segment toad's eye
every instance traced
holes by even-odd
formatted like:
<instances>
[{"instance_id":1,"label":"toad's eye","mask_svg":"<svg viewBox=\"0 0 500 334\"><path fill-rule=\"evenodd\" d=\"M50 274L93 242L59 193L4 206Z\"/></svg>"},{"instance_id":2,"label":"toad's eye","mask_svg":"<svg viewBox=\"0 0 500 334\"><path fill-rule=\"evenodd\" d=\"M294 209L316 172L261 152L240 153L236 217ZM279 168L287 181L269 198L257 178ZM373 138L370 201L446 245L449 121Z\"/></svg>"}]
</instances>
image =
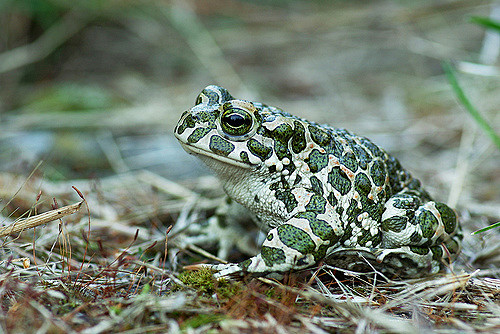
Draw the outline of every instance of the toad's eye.
<instances>
[{"instance_id":1,"label":"toad's eye","mask_svg":"<svg viewBox=\"0 0 500 334\"><path fill-rule=\"evenodd\" d=\"M243 115L237 112L234 112L223 116L223 122L229 127L233 129L241 129L243 130L250 127L251 125L251 118L245 116L247 116L248 115Z\"/></svg>"},{"instance_id":2,"label":"toad's eye","mask_svg":"<svg viewBox=\"0 0 500 334\"><path fill-rule=\"evenodd\" d=\"M251 115L248 111L242 109L224 105L223 108L224 110L221 116L221 128L227 135L232 136L243 136L249 133L252 129L253 123L253 119Z\"/></svg>"}]
</instances>

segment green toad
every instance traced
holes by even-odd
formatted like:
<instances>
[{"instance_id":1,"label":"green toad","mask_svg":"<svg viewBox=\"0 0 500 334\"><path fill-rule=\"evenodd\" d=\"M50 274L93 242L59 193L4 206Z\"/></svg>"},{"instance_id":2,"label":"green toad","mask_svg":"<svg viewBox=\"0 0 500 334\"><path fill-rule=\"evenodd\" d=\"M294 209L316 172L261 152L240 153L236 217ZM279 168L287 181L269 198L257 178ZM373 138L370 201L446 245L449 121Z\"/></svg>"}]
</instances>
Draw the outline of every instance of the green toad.
<instances>
[{"instance_id":1,"label":"green toad","mask_svg":"<svg viewBox=\"0 0 500 334\"><path fill-rule=\"evenodd\" d=\"M256 219L258 225L267 235L258 254L238 264L213 265L220 276L247 272L259 275L278 273L310 267L322 260L349 270L368 270L373 267L387 275L403 277L416 277L438 272L456 258L460 250L461 235L455 212L445 204L433 201L418 181L402 168L398 161L367 139L353 134L346 130L318 124L301 119L272 106L233 98L226 89L213 85L205 88L198 97L194 107L183 113L174 133L186 151L199 157L219 178L228 196L248 209Z\"/></svg>"}]
</instances>

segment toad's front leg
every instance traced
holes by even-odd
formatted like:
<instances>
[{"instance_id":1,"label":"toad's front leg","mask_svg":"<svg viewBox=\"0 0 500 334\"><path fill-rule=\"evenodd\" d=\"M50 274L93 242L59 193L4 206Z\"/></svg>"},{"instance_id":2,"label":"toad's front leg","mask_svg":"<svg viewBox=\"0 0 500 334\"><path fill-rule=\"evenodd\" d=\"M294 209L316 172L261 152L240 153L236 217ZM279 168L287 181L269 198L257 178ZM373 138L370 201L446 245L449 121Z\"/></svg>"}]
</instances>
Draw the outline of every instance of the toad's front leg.
<instances>
[{"instance_id":1,"label":"toad's front leg","mask_svg":"<svg viewBox=\"0 0 500 334\"><path fill-rule=\"evenodd\" d=\"M249 273L260 276L270 273L283 273L292 270L300 270L311 266L323 259L331 247L335 246L340 237L326 221L318 218L318 213L313 211L306 211L295 215L294 217L283 224L270 230L262 246L260 253L238 264L224 264L209 266L219 272L215 275L219 277Z\"/></svg>"}]
</instances>

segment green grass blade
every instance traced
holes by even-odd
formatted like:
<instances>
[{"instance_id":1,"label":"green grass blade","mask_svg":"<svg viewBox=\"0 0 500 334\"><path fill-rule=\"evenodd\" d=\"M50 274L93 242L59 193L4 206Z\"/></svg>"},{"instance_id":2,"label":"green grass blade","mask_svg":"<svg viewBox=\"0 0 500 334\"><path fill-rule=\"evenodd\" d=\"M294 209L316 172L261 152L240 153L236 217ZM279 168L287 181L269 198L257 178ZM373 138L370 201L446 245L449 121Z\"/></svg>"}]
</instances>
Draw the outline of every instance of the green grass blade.
<instances>
[{"instance_id":1,"label":"green grass blade","mask_svg":"<svg viewBox=\"0 0 500 334\"><path fill-rule=\"evenodd\" d=\"M460 86L457 79L453 68L449 62L444 62L442 65L448 79L448 80L460 102L465 108L473 118L476 122L486 133L492 140L500 150L500 137L495 131L492 127L483 117L466 96L464 92Z\"/></svg>"},{"instance_id":2,"label":"green grass blade","mask_svg":"<svg viewBox=\"0 0 500 334\"><path fill-rule=\"evenodd\" d=\"M496 222L498 223L495 223L484 228L477 230L471 233L474 235L490 230L497 227L500 227L500 222Z\"/></svg>"},{"instance_id":3,"label":"green grass blade","mask_svg":"<svg viewBox=\"0 0 500 334\"><path fill-rule=\"evenodd\" d=\"M484 26L484 27L496 30L500 32L500 22L492 20L488 18L484 17L482 17L474 16L470 18L470 20L473 24L474 23Z\"/></svg>"}]
</instances>

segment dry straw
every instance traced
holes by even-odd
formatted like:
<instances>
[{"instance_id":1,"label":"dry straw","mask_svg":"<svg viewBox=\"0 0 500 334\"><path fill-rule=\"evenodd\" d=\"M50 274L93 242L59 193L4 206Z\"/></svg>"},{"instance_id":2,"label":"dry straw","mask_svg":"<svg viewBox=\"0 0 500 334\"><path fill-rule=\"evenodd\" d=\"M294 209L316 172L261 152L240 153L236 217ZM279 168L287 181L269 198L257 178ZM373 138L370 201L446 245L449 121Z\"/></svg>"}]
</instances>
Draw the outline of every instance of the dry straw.
<instances>
[{"instance_id":1,"label":"dry straw","mask_svg":"<svg viewBox=\"0 0 500 334\"><path fill-rule=\"evenodd\" d=\"M21 232L27 229L33 228L50 222L74 213L78 211L83 203L83 201L77 203L52 210L43 213L24 219L19 220L1 229L0 230L0 237L6 236L12 234Z\"/></svg>"}]
</instances>

